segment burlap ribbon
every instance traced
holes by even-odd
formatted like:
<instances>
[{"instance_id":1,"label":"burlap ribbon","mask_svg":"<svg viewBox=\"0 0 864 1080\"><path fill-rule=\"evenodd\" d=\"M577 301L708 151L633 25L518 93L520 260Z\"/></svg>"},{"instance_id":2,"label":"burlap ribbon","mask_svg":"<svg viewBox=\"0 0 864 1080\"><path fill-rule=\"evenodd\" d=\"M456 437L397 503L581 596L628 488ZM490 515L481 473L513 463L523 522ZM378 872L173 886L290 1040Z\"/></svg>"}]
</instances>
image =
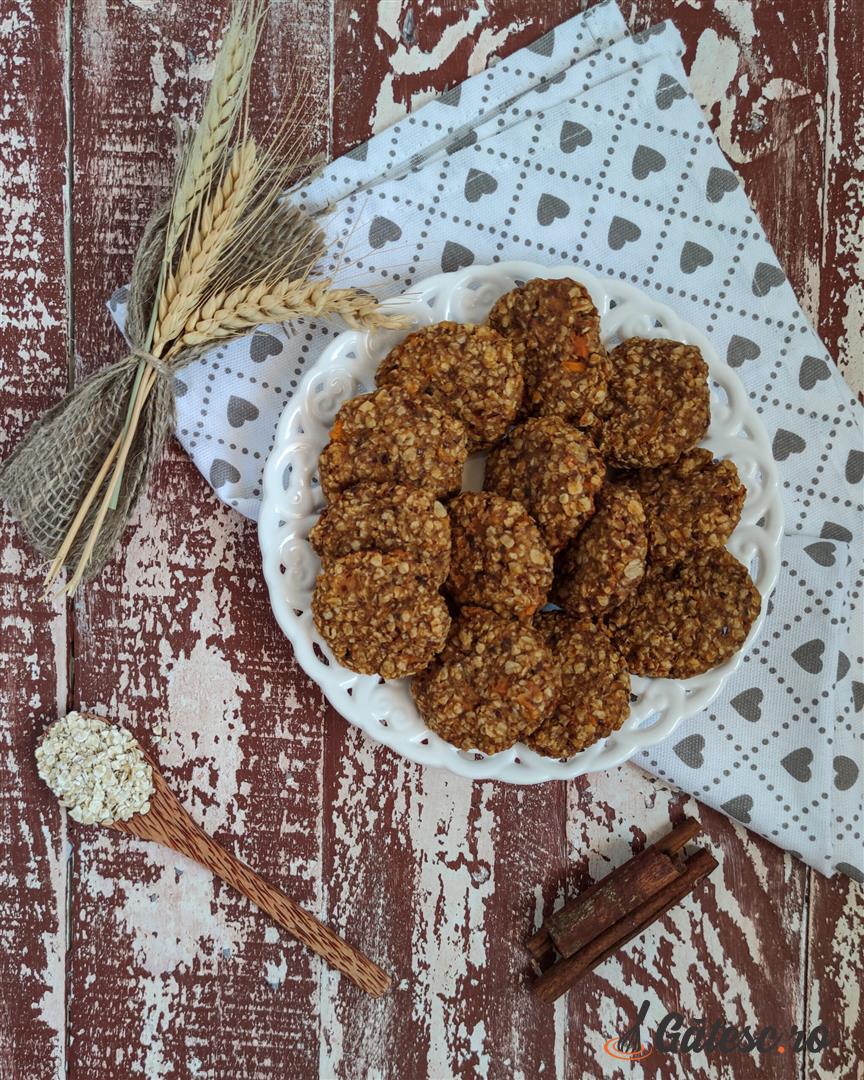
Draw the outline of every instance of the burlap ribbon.
<instances>
[{"instance_id":1,"label":"burlap ribbon","mask_svg":"<svg viewBox=\"0 0 864 1080\"><path fill-rule=\"evenodd\" d=\"M0 496L20 522L29 541L44 558L53 560L63 542L83 499L124 426L137 371L142 359L157 371L158 378L146 402L123 474L116 508L109 511L84 576L90 578L102 568L116 544L133 507L146 485L151 471L174 424L174 373L194 358L198 350L189 350L166 363L152 356L144 347L160 270L168 212L166 204L149 219L136 254L129 294L126 333L130 349L123 357L84 380L36 422L0 470ZM67 565L77 564L111 471L90 509L66 560Z\"/></svg>"}]
</instances>

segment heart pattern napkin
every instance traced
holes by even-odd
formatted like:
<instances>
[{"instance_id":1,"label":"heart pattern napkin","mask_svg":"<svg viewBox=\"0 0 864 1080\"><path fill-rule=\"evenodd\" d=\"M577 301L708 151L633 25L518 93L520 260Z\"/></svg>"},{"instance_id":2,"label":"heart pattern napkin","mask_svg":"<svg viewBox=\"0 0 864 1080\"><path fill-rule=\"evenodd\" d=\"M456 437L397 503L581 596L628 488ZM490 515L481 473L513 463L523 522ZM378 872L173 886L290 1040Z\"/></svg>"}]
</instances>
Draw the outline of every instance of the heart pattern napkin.
<instances>
[{"instance_id":1,"label":"heart pattern napkin","mask_svg":"<svg viewBox=\"0 0 864 1080\"><path fill-rule=\"evenodd\" d=\"M637 755L634 762L776 842L828 875L838 870L864 882L864 771L861 588L861 485L864 468L860 408L803 314L733 170L719 149L690 90L681 62L682 40L669 22L630 36L616 6L608 1L559 26L527 47L425 105L335 162L294 193L296 200L325 221L336 279L392 296L433 273L520 257L621 278L665 302L709 335L718 353L737 371L772 440L786 513L781 575L761 635L710 709L683 723L670 739ZM177 379L179 439L222 499L249 517L257 517L262 473L279 417L301 377L339 328L310 322L261 330L205 354ZM118 322L123 318L123 293L111 300Z\"/></svg>"}]
</instances>

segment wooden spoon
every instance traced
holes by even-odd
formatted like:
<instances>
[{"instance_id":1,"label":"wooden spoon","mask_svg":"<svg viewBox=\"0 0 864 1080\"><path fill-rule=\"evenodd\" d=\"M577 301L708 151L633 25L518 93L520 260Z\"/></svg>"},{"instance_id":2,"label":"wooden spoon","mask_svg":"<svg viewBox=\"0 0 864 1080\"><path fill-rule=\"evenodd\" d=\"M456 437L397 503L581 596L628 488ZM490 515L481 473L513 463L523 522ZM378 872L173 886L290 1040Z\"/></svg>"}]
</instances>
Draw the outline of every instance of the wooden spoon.
<instances>
[{"instance_id":1,"label":"wooden spoon","mask_svg":"<svg viewBox=\"0 0 864 1080\"><path fill-rule=\"evenodd\" d=\"M152 768L154 788L148 813L134 815L126 821L113 821L108 827L137 838L154 841L182 854L204 866L254 903L288 931L370 995L380 997L391 988L391 979L381 968L216 842L193 820L168 785L153 757L141 746L142 753ZM104 722L111 722L104 717L98 717Z\"/></svg>"}]
</instances>

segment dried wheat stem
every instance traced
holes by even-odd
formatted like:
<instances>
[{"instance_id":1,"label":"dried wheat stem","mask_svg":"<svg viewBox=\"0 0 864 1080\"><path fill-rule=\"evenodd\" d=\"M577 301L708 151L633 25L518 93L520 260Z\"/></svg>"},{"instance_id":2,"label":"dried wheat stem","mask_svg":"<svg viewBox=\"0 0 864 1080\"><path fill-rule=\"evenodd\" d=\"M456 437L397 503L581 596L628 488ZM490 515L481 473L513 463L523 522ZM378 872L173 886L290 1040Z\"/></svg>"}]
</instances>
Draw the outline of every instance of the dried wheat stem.
<instances>
[{"instance_id":1,"label":"dried wheat stem","mask_svg":"<svg viewBox=\"0 0 864 1080\"><path fill-rule=\"evenodd\" d=\"M304 280L240 287L213 297L187 320L185 330L170 352L225 338L266 323L276 323L304 316L317 317L336 314L353 327L403 328L407 323L402 315L382 313L375 298L351 289L334 289L329 278L314 281Z\"/></svg>"},{"instance_id":2,"label":"dried wheat stem","mask_svg":"<svg viewBox=\"0 0 864 1080\"><path fill-rule=\"evenodd\" d=\"M202 116L184 161L173 199L171 217L166 235L165 260L170 264L176 245L186 230L223 157L244 100L253 56L257 42L257 31L260 20L260 4L254 3L250 6L244 3L235 7L223 41Z\"/></svg>"},{"instance_id":3,"label":"dried wheat stem","mask_svg":"<svg viewBox=\"0 0 864 1080\"><path fill-rule=\"evenodd\" d=\"M237 147L213 196L202 211L198 222L181 254L176 271L167 277L159 300L159 316L153 335L153 350L173 339L180 331L189 314L200 302L200 298L207 290L214 272L224 252L235 236L237 225L254 189L260 165L254 140L249 139Z\"/></svg>"},{"instance_id":4,"label":"dried wheat stem","mask_svg":"<svg viewBox=\"0 0 864 1080\"><path fill-rule=\"evenodd\" d=\"M120 445L112 475L101 500L93 525L74 572L65 588L67 595L73 595L85 573L109 509L114 489L122 474L128 454L134 440L143 407L156 380L156 372L148 366L142 379L134 402L129 424Z\"/></svg>"},{"instance_id":5,"label":"dried wheat stem","mask_svg":"<svg viewBox=\"0 0 864 1080\"><path fill-rule=\"evenodd\" d=\"M65 562L67 556L79 533L84 520L107 474L108 470L113 463L121 445L121 436L118 436L100 468L81 504L61 546L56 555L46 575L43 585L45 591L43 599L47 596L48 590L58 576Z\"/></svg>"}]
</instances>

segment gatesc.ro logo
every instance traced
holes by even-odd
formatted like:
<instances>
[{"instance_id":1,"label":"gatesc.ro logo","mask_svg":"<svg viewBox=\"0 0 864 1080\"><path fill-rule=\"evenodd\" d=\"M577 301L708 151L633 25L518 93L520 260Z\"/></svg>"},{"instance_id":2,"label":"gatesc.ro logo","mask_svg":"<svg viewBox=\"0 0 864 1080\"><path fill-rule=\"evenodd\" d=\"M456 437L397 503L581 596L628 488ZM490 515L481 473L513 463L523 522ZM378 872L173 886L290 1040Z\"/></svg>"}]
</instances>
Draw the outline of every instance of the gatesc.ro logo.
<instances>
[{"instance_id":1,"label":"gatesc.ro logo","mask_svg":"<svg viewBox=\"0 0 864 1080\"><path fill-rule=\"evenodd\" d=\"M642 1003L634 1024L620 1035L606 1041L604 1048L605 1053L618 1060L639 1061L654 1053L669 1054L701 1053L709 1054L752 1053L772 1054L799 1053L806 1050L812 1053L819 1052L830 1044L830 1032L825 1025L817 1025L809 1031L800 1030L793 1024L786 1033L770 1026L754 1029L748 1025L738 1026L729 1024L723 1019L699 1018L689 1021L680 1013L667 1013L657 1026L651 1039L642 1029L647 1017L650 1002L646 999Z\"/></svg>"}]
</instances>

